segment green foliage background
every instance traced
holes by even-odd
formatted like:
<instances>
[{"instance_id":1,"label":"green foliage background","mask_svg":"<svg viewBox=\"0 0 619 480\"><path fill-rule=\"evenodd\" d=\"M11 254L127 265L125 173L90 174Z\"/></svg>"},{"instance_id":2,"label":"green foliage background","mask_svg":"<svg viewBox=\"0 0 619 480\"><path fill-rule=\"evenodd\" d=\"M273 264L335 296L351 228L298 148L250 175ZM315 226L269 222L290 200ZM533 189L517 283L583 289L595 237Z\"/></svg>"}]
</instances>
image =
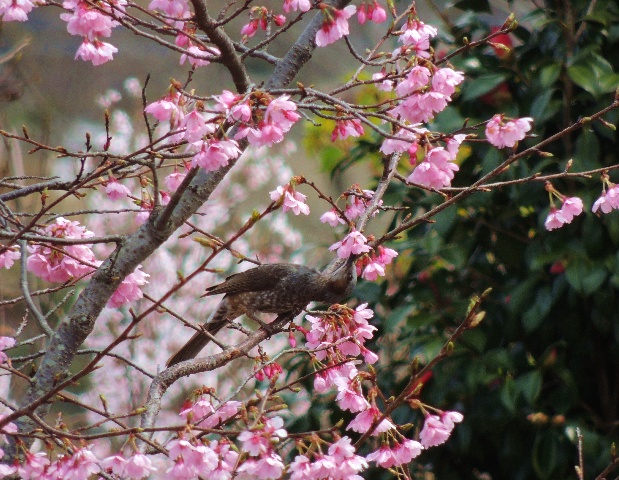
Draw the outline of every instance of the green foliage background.
<instances>
[{"instance_id":1,"label":"green foliage background","mask_svg":"<svg viewBox=\"0 0 619 480\"><path fill-rule=\"evenodd\" d=\"M446 445L426 451L419 460L420 467L433 471L438 479L576 479L574 466L578 463L576 427L583 433L586 478L594 478L611 462L611 443L618 439L619 377L619 212L598 216L591 213L592 203L599 197L602 185L598 174L589 179L558 180L552 183L562 194L582 197L587 211L566 227L548 233L543 226L550 205L543 181L510 186L475 195L435 217L436 222L410 231L393 245L401 254L385 283L360 283L355 296L375 308L381 361L377 367L379 383L386 395L398 394L405 385L413 358L431 359L464 316L468 299L492 286L493 291L482 307L488 313L481 326L465 334L452 356L435 367L432 379L424 386L420 399L434 406L462 411L466 418ZM512 117L534 116L536 136L519 145L520 150L611 104L619 79L619 6L612 0L592 2L578 1L541 2L524 18L517 18L520 26L511 34L515 46L508 58L499 59L491 47L471 50L451 61L467 77L458 99L434 120L433 129L449 132L459 129L467 118L471 126L501 111ZM553 156L533 156L520 161L497 179L503 181L540 173L560 173L571 158L574 172L619 164L619 148L615 130L597 121L545 148ZM460 2L459 6L468 10L446 35L443 25L436 52L462 45L463 38L477 39L489 34L491 25L481 20L489 5L484 2ZM508 153L477 142L463 156L453 186L466 186L500 163ZM404 203L410 209L396 216L394 226L405 214L423 211L440 202L442 198L400 185L389 192L386 204ZM344 163L335 162L333 149L322 149L324 163L334 169L354 167L354 158L376 157L379 140L366 138L351 149ZM403 407L395 412L397 421L415 423L411 436L421 424L423 416ZM325 405L316 403L300 424L317 427ZM617 110L603 117L616 126ZM619 182L619 175L610 171L610 179ZM343 415L335 407L334 420Z\"/></svg>"}]
</instances>

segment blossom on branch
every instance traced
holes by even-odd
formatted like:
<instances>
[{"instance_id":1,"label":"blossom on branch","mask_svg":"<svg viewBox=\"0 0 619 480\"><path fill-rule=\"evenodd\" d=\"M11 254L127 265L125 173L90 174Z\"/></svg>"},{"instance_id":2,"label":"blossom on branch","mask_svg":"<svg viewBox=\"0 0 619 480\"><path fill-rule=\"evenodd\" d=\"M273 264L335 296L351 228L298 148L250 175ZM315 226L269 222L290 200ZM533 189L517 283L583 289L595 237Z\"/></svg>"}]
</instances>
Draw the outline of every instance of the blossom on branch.
<instances>
[{"instance_id":1,"label":"blossom on branch","mask_svg":"<svg viewBox=\"0 0 619 480\"><path fill-rule=\"evenodd\" d=\"M279 186L273 191L269 192L271 200L276 202L281 201L283 213L284 212L292 211L296 215L302 214L309 215L310 211L309 206L305 203L306 195L296 191L291 184L288 184L283 186Z\"/></svg>"},{"instance_id":2,"label":"blossom on branch","mask_svg":"<svg viewBox=\"0 0 619 480\"><path fill-rule=\"evenodd\" d=\"M527 132L531 130L533 119L529 117L520 118L504 122L504 116L501 114L496 114L488 122L485 129L485 133L490 143L498 148L513 147L521 140L525 138Z\"/></svg>"},{"instance_id":3,"label":"blossom on branch","mask_svg":"<svg viewBox=\"0 0 619 480\"><path fill-rule=\"evenodd\" d=\"M371 248L367 244L367 238L360 232L354 229L341 241L337 242L329 247L329 251L337 250L337 256L340 258L347 258L351 255L358 255L362 253L369 252Z\"/></svg>"},{"instance_id":4,"label":"blossom on branch","mask_svg":"<svg viewBox=\"0 0 619 480\"><path fill-rule=\"evenodd\" d=\"M15 262L20 259L21 255L18 245L10 247L4 252L0 254L0 268L8 269L12 267ZM0 247L1 248L5 247Z\"/></svg>"},{"instance_id":5,"label":"blossom on branch","mask_svg":"<svg viewBox=\"0 0 619 480\"><path fill-rule=\"evenodd\" d=\"M311 0L284 0L283 9L285 13L289 13L291 11L299 11L306 12L310 10L311 6Z\"/></svg>"},{"instance_id":6,"label":"blossom on branch","mask_svg":"<svg viewBox=\"0 0 619 480\"><path fill-rule=\"evenodd\" d=\"M619 186L605 180L609 186L608 190L604 190L601 195L594 203L591 210L595 213L599 211L603 213L609 213L615 209L619 209Z\"/></svg>"},{"instance_id":7,"label":"blossom on branch","mask_svg":"<svg viewBox=\"0 0 619 480\"><path fill-rule=\"evenodd\" d=\"M451 434L455 426L455 423L460 423L463 419L462 413L457 412L444 412L440 417L436 415L427 415L423 428L419 435L420 441L424 448L427 448L445 443Z\"/></svg>"},{"instance_id":8,"label":"blossom on branch","mask_svg":"<svg viewBox=\"0 0 619 480\"><path fill-rule=\"evenodd\" d=\"M118 182L114 176L110 175L110 177L105 188L105 192L107 196L111 200L118 200L126 198L132 194L128 187Z\"/></svg>"},{"instance_id":9,"label":"blossom on branch","mask_svg":"<svg viewBox=\"0 0 619 480\"><path fill-rule=\"evenodd\" d=\"M29 0L0 0L0 18L3 22L16 21L27 21L27 14L36 6Z\"/></svg>"},{"instance_id":10,"label":"blossom on branch","mask_svg":"<svg viewBox=\"0 0 619 480\"><path fill-rule=\"evenodd\" d=\"M316 35L315 40L317 47L323 47L333 43L343 37L349 34L349 30L348 19L354 15L357 8L353 5L349 5L342 10L338 10L325 4L321 4L323 16L323 23L321 28Z\"/></svg>"},{"instance_id":11,"label":"blossom on branch","mask_svg":"<svg viewBox=\"0 0 619 480\"><path fill-rule=\"evenodd\" d=\"M145 279L150 276L150 275L140 270L142 265L138 265L134 271L125 277L117 289L112 295L106 306L109 308L117 308L123 305L123 304L133 302L142 298L143 294L140 288L149 282Z\"/></svg>"},{"instance_id":12,"label":"blossom on branch","mask_svg":"<svg viewBox=\"0 0 619 480\"><path fill-rule=\"evenodd\" d=\"M30 254L27 261L27 269L37 276L49 282L65 282L73 278L78 278L93 272L100 264L93 253L89 244L69 245L57 245L53 246L43 243L28 247ZM93 237L94 233L81 226L78 221L70 221L60 217L42 231L43 235L57 238L70 239L83 239Z\"/></svg>"},{"instance_id":13,"label":"blossom on branch","mask_svg":"<svg viewBox=\"0 0 619 480\"><path fill-rule=\"evenodd\" d=\"M551 206L550 212L545 221L545 228L550 231L562 227L563 225L571 223L574 217L580 215L583 211L584 206L582 200L577 197L562 197L562 206L559 210L555 206Z\"/></svg>"},{"instance_id":14,"label":"blossom on branch","mask_svg":"<svg viewBox=\"0 0 619 480\"><path fill-rule=\"evenodd\" d=\"M197 152L192 159L192 166L197 166L203 168L207 171L214 171L220 168L228 165L229 161L238 157L241 153L238 144L235 140L222 140L215 138L196 142L189 145L188 150Z\"/></svg>"},{"instance_id":15,"label":"blossom on branch","mask_svg":"<svg viewBox=\"0 0 619 480\"><path fill-rule=\"evenodd\" d=\"M113 54L118 52L118 49L109 43L102 42L97 39L90 41L86 37L76 52L75 58L80 58L85 61L91 61L96 66L103 64L113 59Z\"/></svg>"}]
</instances>

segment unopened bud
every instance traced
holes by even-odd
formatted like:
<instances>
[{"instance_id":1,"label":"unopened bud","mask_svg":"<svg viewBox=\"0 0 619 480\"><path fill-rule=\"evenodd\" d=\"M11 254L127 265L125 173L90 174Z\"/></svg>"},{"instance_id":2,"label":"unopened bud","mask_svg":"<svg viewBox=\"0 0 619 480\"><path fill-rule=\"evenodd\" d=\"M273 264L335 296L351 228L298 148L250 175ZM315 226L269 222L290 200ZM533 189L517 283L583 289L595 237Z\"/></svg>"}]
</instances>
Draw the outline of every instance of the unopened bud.
<instances>
[{"instance_id":1,"label":"unopened bud","mask_svg":"<svg viewBox=\"0 0 619 480\"><path fill-rule=\"evenodd\" d=\"M475 315L469 325L472 328L477 327L485 317L487 312L483 311Z\"/></svg>"},{"instance_id":2,"label":"unopened bud","mask_svg":"<svg viewBox=\"0 0 619 480\"><path fill-rule=\"evenodd\" d=\"M193 240L203 246L208 248L212 248L215 249L218 245L218 243L214 240L209 238L201 237L194 237Z\"/></svg>"},{"instance_id":3,"label":"unopened bud","mask_svg":"<svg viewBox=\"0 0 619 480\"><path fill-rule=\"evenodd\" d=\"M613 124L601 118L598 118L599 121L608 128L614 131L616 131L616 126Z\"/></svg>"}]
</instances>

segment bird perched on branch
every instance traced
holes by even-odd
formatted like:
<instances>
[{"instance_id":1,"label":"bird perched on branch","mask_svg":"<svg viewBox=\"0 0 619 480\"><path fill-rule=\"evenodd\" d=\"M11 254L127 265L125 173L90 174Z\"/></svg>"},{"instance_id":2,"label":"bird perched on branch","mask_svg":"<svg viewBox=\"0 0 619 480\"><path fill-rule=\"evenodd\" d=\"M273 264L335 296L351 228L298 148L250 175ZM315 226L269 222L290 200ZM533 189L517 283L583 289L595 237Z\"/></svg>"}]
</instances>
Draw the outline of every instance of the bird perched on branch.
<instances>
[{"instance_id":1,"label":"bird perched on branch","mask_svg":"<svg viewBox=\"0 0 619 480\"><path fill-rule=\"evenodd\" d=\"M262 324L256 313L265 313L284 314L302 311L311 301L323 302L330 304L341 301L351 294L356 284L356 273L355 260L352 256L346 259L335 259L322 271L295 264L283 263L261 265L229 277L222 283L208 288L205 295L226 294L202 327L206 331L213 336L228 323L244 314ZM168 367L180 362L194 358L210 342L210 337L202 332L197 332L167 363Z\"/></svg>"}]
</instances>

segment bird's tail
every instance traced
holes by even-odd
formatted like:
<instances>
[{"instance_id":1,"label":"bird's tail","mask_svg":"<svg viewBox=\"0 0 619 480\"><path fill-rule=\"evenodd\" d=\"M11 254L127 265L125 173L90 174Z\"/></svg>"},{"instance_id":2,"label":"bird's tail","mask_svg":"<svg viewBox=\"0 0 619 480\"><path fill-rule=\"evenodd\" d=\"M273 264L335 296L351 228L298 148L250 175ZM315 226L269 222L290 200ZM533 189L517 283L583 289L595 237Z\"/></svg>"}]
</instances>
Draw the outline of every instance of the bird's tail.
<instances>
[{"instance_id":1,"label":"bird's tail","mask_svg":"<svg viewBox=\"0 0 619 480\"><path fill-rule=\"evenodd\" d=\"M209 336L201 332L196 332L191 338L178 352L168 359L166 366L170 367L180 362L195 358L200 352L211 340ZM230 321L226 318L228 313L227 302L223 300L207 320L203 326L207 332L214 336L222 328Z\"/></svg>"}]
</instances>

